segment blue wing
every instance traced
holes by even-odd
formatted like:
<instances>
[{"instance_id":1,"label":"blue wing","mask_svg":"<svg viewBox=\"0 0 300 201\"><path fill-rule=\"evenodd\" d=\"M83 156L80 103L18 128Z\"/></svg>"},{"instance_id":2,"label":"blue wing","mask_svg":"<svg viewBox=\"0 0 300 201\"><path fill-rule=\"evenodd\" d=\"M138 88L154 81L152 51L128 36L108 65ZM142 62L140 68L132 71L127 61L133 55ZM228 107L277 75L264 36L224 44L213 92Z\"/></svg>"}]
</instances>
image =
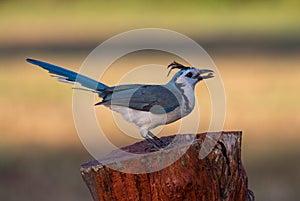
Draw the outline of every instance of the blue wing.
<instances>
[{"instance_id":1,"label":"blue wing","mask_svg":"<svg viewBox=\"0 0 300 201\"><path fill-rule=\"evenodd\" d=\"M109 94L103 98L102 102L97 103L96 105L102 104L108 106L114 105L123 106L142 111L148 111L155 114L162 114L170 112L176 109L180 104L180 99L166 87L161 85L121 85L114 87L108 88L104 91L110 90Z\"/></svg>"},{"instance_id":2,"label":"blue wing","mask_svg":"<svg viewBox=\"0 0 300 201\"><path fill-rule=\"evenodd\" d=\"M41 67L47 70L51 74L57 75L57 79L60 81L70 83L75 83L75 82L79 83L83 86L96 91L99 91L99 96L101 96L101 91L109 87L104 84L92 79L85 76L72 71L55 65L41 61L27 58L26 61L30 63Z\"/></svg>"}]
</instances>

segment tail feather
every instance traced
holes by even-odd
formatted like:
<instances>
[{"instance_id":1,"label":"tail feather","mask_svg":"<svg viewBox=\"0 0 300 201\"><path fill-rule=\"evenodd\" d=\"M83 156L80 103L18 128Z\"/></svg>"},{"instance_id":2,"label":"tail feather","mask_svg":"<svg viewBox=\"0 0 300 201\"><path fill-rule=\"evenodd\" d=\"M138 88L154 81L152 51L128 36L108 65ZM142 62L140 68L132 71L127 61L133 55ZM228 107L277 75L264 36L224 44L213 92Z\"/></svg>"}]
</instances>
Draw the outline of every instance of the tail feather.
<instances>
[{"instance_id":1,"label":"tail feather","mask_svg":"<svg viewBox=\"0 0 300 201\"><path fill-rule=\"evenodd\" d=\"M71 84L78 83L85 87L86 87L95 91L99 91L100 92L108 88L108 86L88 77L85 76L72 71L55 65L41 61L33 59L27 58L26 61L30 63L41 67L47 70L50 74L54 74L53 78L54 77L57 77L58 81L69 83Z\"/></svg>"}]
</instances>

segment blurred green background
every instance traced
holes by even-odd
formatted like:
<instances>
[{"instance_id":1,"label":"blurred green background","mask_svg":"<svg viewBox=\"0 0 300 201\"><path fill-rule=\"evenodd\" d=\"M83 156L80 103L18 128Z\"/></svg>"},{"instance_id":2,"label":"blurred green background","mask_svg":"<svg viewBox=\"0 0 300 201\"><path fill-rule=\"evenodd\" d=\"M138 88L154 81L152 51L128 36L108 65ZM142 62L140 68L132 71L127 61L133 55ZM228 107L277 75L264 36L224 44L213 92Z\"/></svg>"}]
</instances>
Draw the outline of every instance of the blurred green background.
<instances>
[{"instance_id":1,"label":"blurred green background","mask_svg":"<svg viewBox=\"0 0 300 201\"><path fill-rule=\"evenodd\" d=\"M227 99L227 115L224 130L243 130L243 148L242 152L243 162L249 177L249 187L255 192L256 200L295 201L300 197L299 189L300 183L300 149L298 143L300 136L300 96L299 92L300 80L300 2L296 0L247 0L157 1L138 0L122 1L83 1L57 0L31 1L0 0L0 131L1 135L0 146L0 200L10 201L21 200L92 200L79 172L80 164L93 159L81 144L76 132L72 118L72 91L70 86L57 83L42 70L25 63L24 58L30 57L52 62L78 70L87 55L101 42L116 34L133 29L152 27L171 29L189 36L205 48L215 62L223 78ZM124 67L150 61L145 55L114 64ZM205 109L205 102L202 108L204 125L198 132L204 131L209 122L209 110ZM171 62L157 54L149 55L152 61ZM196 89L200 93L207 94L206 86L202 84ZM164 132L171 133L177 131L169 127Z\"/></svg>"}]
</instances>

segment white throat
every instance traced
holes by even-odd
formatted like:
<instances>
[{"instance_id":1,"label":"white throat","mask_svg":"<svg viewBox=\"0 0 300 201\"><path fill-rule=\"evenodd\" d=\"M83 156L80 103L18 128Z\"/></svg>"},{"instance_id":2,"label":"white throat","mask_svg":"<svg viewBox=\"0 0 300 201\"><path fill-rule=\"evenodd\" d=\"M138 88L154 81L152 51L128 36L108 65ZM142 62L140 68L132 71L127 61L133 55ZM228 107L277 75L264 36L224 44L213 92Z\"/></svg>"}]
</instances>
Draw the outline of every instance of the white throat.
<instances>
[{"instance_id":1,"label":"white throat","mask_svg":"<svg viewBox=\"0 0 300 201\"><path fill-rule=\"evenodd\" d=\"M183 80L176 80L175 84L178 89L179 89L182 96L182 108L185 115L189 114L193 109L195 105L195 99L194 90L194 86L190 85L185 79L184 82L179 82Z\"/></svg>"}]
</instances>

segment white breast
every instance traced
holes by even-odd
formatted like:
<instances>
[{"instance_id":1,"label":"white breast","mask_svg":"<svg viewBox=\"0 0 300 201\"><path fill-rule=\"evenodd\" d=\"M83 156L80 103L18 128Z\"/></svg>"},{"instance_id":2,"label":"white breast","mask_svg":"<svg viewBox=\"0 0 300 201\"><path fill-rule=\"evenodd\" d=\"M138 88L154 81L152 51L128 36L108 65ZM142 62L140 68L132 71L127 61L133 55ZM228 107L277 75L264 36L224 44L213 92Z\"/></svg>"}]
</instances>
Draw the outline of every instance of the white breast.
<instances>
[{"instance_id":1,"label":"white breast","mask_svg":"<svg viewBox=\"0 0 300 201\"><path fill-rule=\"evenodd\" d=\"M149 129L157 127L159 125L165 124L167 120L167 115L163 114L154 114L150 112L144 111L136 110L122 106L111 105L113 106L109 107L114 111L115 111L121 114L126 121L134 123L137 127L138 127L142 129Z\"/></svg>"}]
</instances>

